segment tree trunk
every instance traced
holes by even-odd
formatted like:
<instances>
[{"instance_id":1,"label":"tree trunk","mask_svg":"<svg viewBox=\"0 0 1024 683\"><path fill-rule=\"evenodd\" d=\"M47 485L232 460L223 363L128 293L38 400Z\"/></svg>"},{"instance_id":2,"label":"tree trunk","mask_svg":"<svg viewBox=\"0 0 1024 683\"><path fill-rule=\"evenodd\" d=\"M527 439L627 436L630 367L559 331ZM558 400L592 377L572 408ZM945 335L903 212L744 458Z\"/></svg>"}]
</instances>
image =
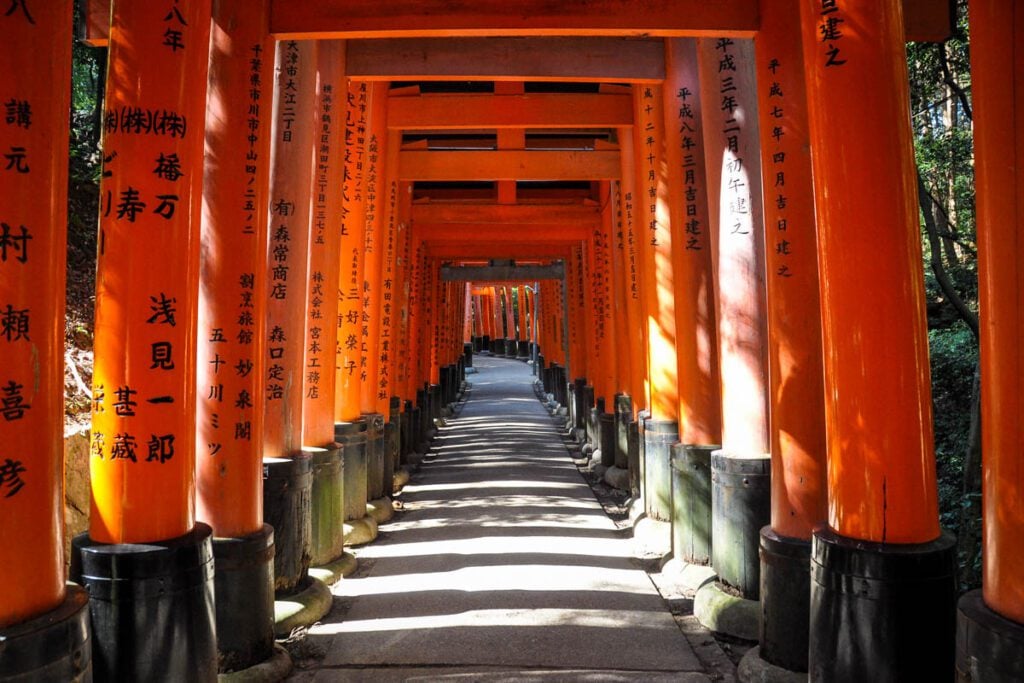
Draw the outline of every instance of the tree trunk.
<instances>
[{"instance_id":1,"label":"tree trunk","mask_svg":"<svg viewBox=\"0 0 1024 683\"><path fill-rule=\"evenodd\" d=\"M981 463L982 455L981 438L982 428L980 408L980 373L979 366L976 362L972 387L971 416L968 445L963 464L963 487L960 512L958 539L958 554L960 562L960 588L964 591L978 587L981 583L981 537L982 525L981 494L982 472Z\"/></svg>"}]
</instances>

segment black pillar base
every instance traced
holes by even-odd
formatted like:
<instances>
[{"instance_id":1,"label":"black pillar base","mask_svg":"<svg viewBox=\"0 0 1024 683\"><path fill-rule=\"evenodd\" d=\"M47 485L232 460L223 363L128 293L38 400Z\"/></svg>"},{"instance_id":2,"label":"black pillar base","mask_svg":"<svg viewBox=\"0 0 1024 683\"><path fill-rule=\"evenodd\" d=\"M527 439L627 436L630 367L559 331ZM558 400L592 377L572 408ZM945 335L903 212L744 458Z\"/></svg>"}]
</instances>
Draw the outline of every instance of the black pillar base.
<instances>
[{"instance_id":1,"label":"black pillar base","mask_svg":"<svg viewBox=\"0 0 1024 683\"><path fill-rule=\"evenodd\" d=\"M473 367L473 362L474 342L463 343L463 352L464 366L468 368L469 367Z\"/></svg>"},{"instance_id":2,"label":"black pillar base","mask_svg":"<svg viewBox=\"0 0 1024 683\"><path fill-rule=\"evenodd\" d=\"M383 415L377 413L363 414L360 419L366 422L367 449L367 496L369 500L376 500L385 495L384 481L385 461L384 423Z\"/></svg>"},{"instance_id":3,"label":"black pillar base","mask_svg":"<svg viewBox=\"0 0 1024 683\"><path fill-rule=\"evenodd\" d=\"M958 604L956 650L956 661L957 683L1009 683L1024 681L1024 624L1013 621L990 609L984 602L981 590L973 590L962 596Z\"/></svg>"},{"instance_id":4,"label":"black pillar base","mask_svg":"<svg viewBox=\"0 0 1024 683\"><path fill-rule=\"evenodd\" d=\"M572 411L573 425L574 429L584 432L586 427L587 408L586 403L586 393L587 379L582 377L574 379L573 386L573 402Z\"/></svg>"},{"instance_id":5,"label":"black pillar base","mask_svg":"<svg viewBox=\"0 0 1024 683\"><path fill-rule=\"evenodd\" d=\"M343 554L344 490L344 476L343 445L338 442L324 448L303 448L311 456L311 527L310 560L311 566L321 566L331 563Z\"/></svg>"},{"instance_id":6,"label":"black pillar base","mask_svg":"<svg viewBox=\"0 0 1024 683\"><path fill-rule=\"evenodd\" d=\"M712 539L712 498L711 453L721 447L677 443L672 446L672 541L673 557L688 564L708 565L711 561Z\"/></svg>"},{"instance_id":7,"label":"black pillar base","mask_svg":"<svg viewBox=\"0 0 1024 683\"><path fill-rule=\"evenodd\" d=\"M213 538L212 545L215 567L215 595L218 668L221 673L241 671L267 660L274 654L274 532L270 525L264 524L258 532L240 538Z\"/></svg>"},{"instance_id":8,"label":"black pillar base","mask_svg":"<svg viewBox=\"0 0 1024 683\"><path fill-rule=\"evenodd\" d=\"M641 491L640 456L640 423L634 419L629 422L627 426L628 448L628 461L631 496L634 500L640 499Z\"/></svg>"},{"instance_id":9,"label":"black pillar base","mask_svg":"<svg viewBox=\"0 0 1024 683\"><path fill-rule=\"evenodd\" d=\"M601 464L606 467L615 466L615 415L612 413L603 412L598 415L599 431L599 445L601 452Z\"/></svg>"},{"instance_id":10,"label":"black pillar base","mask_svg":"<svg viewBox=\"0 0 1024 683\"><path fill-rule=\"evenodd\" d=\"M402 465L409 464L409 460L408 456L413 452L415 444L415 440L413 439L414 409L411 401L404 401L404 408L399 417L399 463Z\"/></svg>"},{"instance_id":11,"label":"black pillar base","mask_svg":"<svg viewBox=\"0 0 1024 683\"><path fill-rule=\"evenodd\" d=\"M766 525L760 531L760 591L761 617L759 637L761 658L770 664L795 672L807 672L810 589L810 561L811 545L809 541L781 536Z\"/></svg>"},{"instance_id":12,"label":"black pillar base","mask_svg":"<svg viewBox=\"0 0 1024 683\"><path fill-rule=\"evenodd\" d=\"M678 423L674 421L648 419L645 424L644 439L644 489L645 511L650 518L668 523L672 520L671 455L671 446L678 441Z\"/></svg>"},{"instance_id":13,"label":"black pillar base","mask_svg":"<svg viewBox=\"0 0 1024 683\"><path fill-rule=\"evenodd\" d=\"M743 458L731 456L721 449L711 453L712 501L712 565L722 582L739 591L744 599L758 600L760 591L760 560L759 553L761 528L770 522L770 459L766 457Z\"/></svg>"},{"instance_id":14,"label":"black pillar base","mask_svg":"<svg viewBox=\"0 0 1024 683\"><path fill-rule=\"evenodd\" d=\"M632 418L632 402L628 395L620 393L615 395L615 405L614 409L615 425L614 465L621 469L628 469L629 464L628 453L628 425Z\"/></svg>"},{"instance_id":15,"label":"black pillar base","mask_svg":"<svg viewBox=\"0 0 1024 683\"><path fill-rule=\"evenodd\" d=\"M306 578L310 564L310 556L312 529L311 506L312 476L312 459L308 453L300 453L290 458L263 458L264 475L263 486L264 508L264 522L273 527L275 536L274 581L275 592L279 595L289 595L299 590L299 585Z\"/></svg>"},{"instance_id":16,"label":"black pillar base","mask_svg":"<svg viewBox=\"0 0 1024 683\"><path fill-rule=\"evenodd\" d=\"M490 352L490 339L489 335L483 335L482 337L478 338L480 345L479 351Z\"/></svg>"},{"instance_id":17,"label":"black pillar base","mask_svg":"<svg viewBox=\"0 0 1024 683\"><path fill-rule=\"evenodd\" d=\"M88 591L92 630L93 675L97 681L201 681L213 683L217 680L217 655L214 600L214 563L210 527L200 522L189 533L176 538L152 543L100 544L81 534L73 539L71 577Z\"/></svg>"},{"instance_id":18,"label":"black pillar base","mask_svg":"<svg viewBox=\"0 0 1024 683\"><path fill-rule=\"evenodd\" d=\"M63 602L52 610L22 622L0 629L0 680L25 681L68 681L88 683L93 680L92 647L88 593L81 587L69 583Z\"/></svg>"},{"instance_id":19,"label":"black pillar base","mask_svg":"<svg viewBox=\"0 0 1024 683\"><path fill-rule=\"evenodd\" d=\"M809 643L809 681L821 683L876 683L906 681L949 681L953 676L955 643L956 545L954 536L946 531L933 542L918 544L883 544L845 538L826 528L814 532L812 550Z\"/></svg>"},{"instance_id":20,"label":"black pillar base","mask_svg":"<svg viewBox=\"0 0 1024 683\"><path fill-rule=\"evenodd\" d=\"M365 431L366 423L361 421L335 423L335 440L343 445L342 456L344 463L342 473L344 486L343 497L344 521L360 520L366 515L367 493L366 482L367 478L366 473L367 466L366 453L367 440Z\"/></svg>"},{"instance_id":21,"label":"black pillar base","mask_svg":"<svg viewBox=\"0 0 1024 683\"><path fill-rule=\"evenodd\" d=\"M395 475L401 464L401 439L402 401L400 397L394 396L390 398L388 422L385 428L385 434L387 446L387 459L385 463L385 487L388 494L393 493L393 484Z\"/></svg>"},{"instance_id":22,"label":"black pillar base","mask_svg":"<svg viewBox=\"0 0 1024 683\"><path fill-rule=\"evenodd\" d=\"M431 414L431 418L434 420L441 420L443 417L442 411L443 407L443 400L441 388L441 385L437 384L431 384L428 389Z\"/></svg>"}]
</instances>

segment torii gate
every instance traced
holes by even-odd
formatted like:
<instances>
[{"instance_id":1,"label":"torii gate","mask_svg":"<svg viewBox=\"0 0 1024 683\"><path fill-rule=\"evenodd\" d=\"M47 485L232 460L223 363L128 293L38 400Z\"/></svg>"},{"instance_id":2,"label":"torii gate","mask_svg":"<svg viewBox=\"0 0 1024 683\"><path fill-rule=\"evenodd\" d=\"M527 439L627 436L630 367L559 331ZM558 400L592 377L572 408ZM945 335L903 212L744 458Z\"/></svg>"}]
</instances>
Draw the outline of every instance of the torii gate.
<instances>
[{"instance_id":1,"label":"torii gate","mask_svg":"<svg viewBox=\"0 0 1024 683\"><path fill-rule=\"evenodd\" d=\"M337 507L344 507L350 543L371 538L397 466L440 414L439 383L462 355L466 299L438 270L448 259L558 257L566 263L566 282L542 282L540 340L562 364L573 357L605 403L621 394L632 399L626 420L645 432L641 492L649 519L672 517L666 484L673 447L713 474L710 559L719 579L765 612L758 664L807 671L815 681L948 677L953 664L953 542L938 526L924 318L903 41L947 35L948 7L923 0L647 1L574 3L423 0L417 4L362 1L90 0L85 34L94 45L109 42L97 298L90 531L76 540L72 574L93 592L64 588L60 515L60 254L64 238L71 0L15 1L3 17L6 172L0 292L4 429L0 457L0 582L14 598L0 605L1 671L44 663L58 676L214 679L218 669L215 635L230 667L258 666L271 656L273 583L284 596L305 590L314 535L320 562L344 561ZM972 0L985 430L985 585L962 600L957 666L963 681L1022 677L1012 644L1024 640L1024 585L1017 568L1022 537L1017 345L1021 137L1024 13L1021 0ZM497 130L493 149L450 149L403 139L411 131ZM262 463L314 498L288 497L271 535L265 523ZM494 93L432 96L386 86L390 81L495 81ZM596 128L612 132L582 147L532 148L527 130ZM545 217L586 213L595 223L547 253ZM527 196L532 181L590 183L584 198ZM584 93L526 93L527 82L609 83ZM141 597L128 617L107 586L124 578ZM254 600L220 578L214 613L214 575L252 582ZM158 584L182 587L169 612ZM516 226L500 239L470 226ZM625 359L608 352L612 339L627 339ZM417 421L398 442L399 412ZM607 340L590 355L582 350L589 335ZM160 657L144 643L163 643L175 656Z\"/></svg>"}]
</instances>

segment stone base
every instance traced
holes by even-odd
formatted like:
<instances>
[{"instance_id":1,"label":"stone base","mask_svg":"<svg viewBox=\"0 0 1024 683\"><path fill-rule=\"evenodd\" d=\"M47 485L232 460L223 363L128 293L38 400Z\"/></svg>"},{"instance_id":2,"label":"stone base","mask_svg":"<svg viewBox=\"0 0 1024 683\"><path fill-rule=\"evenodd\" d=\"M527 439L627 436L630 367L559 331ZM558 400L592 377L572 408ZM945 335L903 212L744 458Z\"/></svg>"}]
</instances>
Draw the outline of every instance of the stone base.
<instances>
[{"instance_id":1,"label":"stone base","mask_svg":"<svg viewBox=\"0 0 1024 683\"><path fill-rule=\"evenodd\" d=\"M1024 625L1010 620L995 612L984 604L980 589L966 593L959 601L957 618L958 624L956 656L957 683L1006 683L1024 680Z\"/></svg>"},{"instance_id":2,"label":"stone base","mask_svg":"<svg viewBox=\"0 0 1024 683\"><path fill-rule=\"evenodd\" d=\"M746 653L739 663L737 670L737 678L742 683L806 683L808 679L807 674L792 671L771 664L762 659L760 655L760 648L755 646Z\"/></svg>"},{"instance_id":3,"label":"stone base","mask_svg":"<svg viewBox=\"0 0 1024 683\"><path fill-rule=\"evenodd\" d=\"M688 594L693 594L706 584L717 580L717 575L710 565L691 564L673 557L662 569L663 576L667 576L671 582Z\"/></svg>"},{"instance_id":4,"label":"stone base","mask_svg":"<svg viewBox=\"0 0 1024 683\"><path fill-rule=\"evenodd\" d=\"M368 501L367 506L367 515L373 518L379 524L384 523L392 519L394 515L394 510L391 499L385 496L375 500Z\"/></svg>"},{"instance_id":5,"label":"stone base","mask_svg":"<svg viewBox=\"0 0 1024 683\"><path fill-rule=\"evenodd\" d=\"M328 586L332 586L343 578L352 574L357 569L358 563L354 555L350 553L344 553L331 562L317 567L310 567L308 571L309 575L321 581Z\"/></svg>"},{"instance_id":6,"label":"stone base","mask_svg":"<svg viewBox=\"0 0 1024 683\"><path fill-rule=\"evenodd\" d=\"M281 638L289 636L295 628L308 627L320 620L329 612L333 604L333 596L325 583L318 579L311 576L306 579L305 586L298 592L292 595L284 596L275 599L275 618L274 631L275 637Z\"/></svg>"},{"instance_id":7,"label":"stone base","mask_svg":"<svg viewBox=\"0 0 1024 683\"><path fill-rule=\"evenodd\" d=\"M671 554L671 524L647 517L643 517L634 524L633 535L633 552L636 557L648 559L665 557Z\"/></svg>"},{"instance_id":8,"label":"stone base","mask_svg":"<svg viewBox=\"0 0 1024 683\"><path fill-rule=\"evenodd\" d=\"M645 504L642 496L636 496L630 500L628 504L629 518L630 523L635 527L645 514Z\"/></svg>"},{"instance_id":9,"label":"stone base","mask_svg":"<svg viewBox=\"0 0 1024 683\"><path fill-rule=\"evenodd\" d=\"M365 516L363 518L355 520L347 520L344 524L344 544L347 546L356 546L365 544L371 542L377 538L378 534L378 526L376 521L373 517Z\"/></svg>"},{"instance_id":10,"label":"stone base","mask_svg":"<svg viewBox=\"0 0 1024 683\"><path fill-rule=\"evenodd\" d=\"M93 680L92 640L88 593L81 587L69 582L63 602L52 610L22 622L0 629L0 680L21 682L50 680L89 683Z\"/></svg>"},{"instance_id":11,"label":"stone base","mask_svg":"<svg viewBox=\"0 0 1024 683\"><path fill-rule=\"evenodd\" d=\"M616 466L611 466L606 469L603 476L603 480L610 486L617 489L629 492L630 488L629 474L628 470L620 468Z\"/></svg>"},{"instance_id":12,"label":"stone base","mask_svg":"<svg viewBox=\"0 0 1024 683\"><path fill-rule=\"evenodd\" d=\"M411 477L409 471L403 467L395 471L393 482L393 491L397 493L399 491L408 483Z\"/></svg>"},{"instance_id":13,"label":"stone base","mask_svg":"<svg viewBox=\"0 0 1024 683\"><path fill-rule=\"evenodd\" d=\"M275 644L273 654L266 660L243 670L235 672L218 674L218 683L277 683L284 680L291 672L293 667L291 658L284 648Z\"/></svg>"},{"instance_id":14,"label":"stone base","mask_svg":"<svg viewBox=\"0 0 1024 683\"><path fill-rule=\"evenodd\" d=\"M725 592L718 582L708 582L697 591L694 599L693 612L700 624L712 631L752 642L757 642L759 634L760 602L744 599Z\"/></svg>"}]
</instances>

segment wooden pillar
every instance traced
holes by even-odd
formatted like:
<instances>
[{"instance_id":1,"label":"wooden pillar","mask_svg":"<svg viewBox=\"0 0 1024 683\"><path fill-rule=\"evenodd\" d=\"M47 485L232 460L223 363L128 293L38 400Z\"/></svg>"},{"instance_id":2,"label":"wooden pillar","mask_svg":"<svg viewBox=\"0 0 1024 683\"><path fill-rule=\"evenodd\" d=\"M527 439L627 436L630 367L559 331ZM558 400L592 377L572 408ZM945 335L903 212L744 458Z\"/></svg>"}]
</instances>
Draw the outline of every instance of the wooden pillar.
<instances>
[{"instance_id":1,"label":"wooden pillar","mask_svg":"<svg viewBox=\"0 0 1024 683\"><path fill-rule=\"evenodd\" d=\"M423 281L425 247L421 239L417 239L414 227L410 239L410 247L411 259L409 269L408 322L407 338L409 347L409 367L407 379L407 391L410 397L415 397L422 386L424 381L421 362L422 348L424 344Z\"/></svg>"},{"instance_id":2,"label":"wooden pillar","mask_svg":"<svg viewBox=\"0 0 1024 683\"><path fill-rule=\"evenodd\" d=\"M464 343L470 343L474 335L474 324L475 320L473 312L473 299L471 283L467 282L465 286L464 321L463 334L463 339ZM523 302L522 297L519 302Z\"/></svg>"},{"instance_id":3,"label":"wooden pillar","mask_svg":"<svg viewBox=\"0 0 1024 683\"><path fill-rule=\"evenodd\" d=\"M336 422L352 422L359 418L361 411L361 346L363 304L365 220L364 205L364 194L366 143L366 129L369 101L369 85L365 82L349 82L345 110L344 171L342 183L340 258L341 277L338 289L339 304L338 323L338 351L335 415Z\"/></svg>"},{"instance_id":4,"label":"wooden pillar","mask_svg":"<svg viewBox=\"0 0 1024 683\"><path fill-rule=\"evenodd\" d=\"M678 174L683 191L683 202L676 207L680 236L674 249L674 290L678 355L680 442L689 445L707 446L721 444L721 413L712 240L714 233L708 214L708 191L703 133L702 108L696 42L692 39L674 39L666 42L667 71L665 107L668 167L673 175Z\"/></svg>"},{"instance_id":5,"label":"wooden pillar","mask_svg":"<svg viewBox=\"0 0 1024 683\"><path fill-rule=\"evenodd\" d=\"M201 235L196 395L197 517L211 526L216 537L241 537L258 532L263 526L262 439L266 398L263 387L265 367L266 320L263 314L266 297L267 206L270 150L271 93L273 89L274 43L268 34L269 18L265 5L257 9L243 0L221 0L215 9L211 43ZM172 351L163 362L171 367L184 358L175 358Z\"/></svg>"},{"instance_id":6,"label":"wooden pillar","mask_svg":"<svg viewBox=\"0 0 1024 683\"><path fill-rule=\"evenodd\" d=\"M303 378L303 446L329 447L334 444L335 401L336 393L339 298L341 234L341 196L343 173L343 127L346 108L345 43L340 41L319 41L317 58L317 122L314 128L313 145L313 177L311 201L311 228L309 242L309 270L307 300L307 321L305 333L305 372Z\"/></svg>"},{"instance_id":7,"label":"wooden pillar","mask_svg":"<svg viewBox=\"0 0 1024 683\"><path fill-rule=\"evenodd\" d=\"M613 180L609 185L609 208L612 214L613 232L610 248L610 257L612 270L611 297L616 335L614 348L617 360L616 390L621 393L630 396L632 392L633 352L636 346L633 336L633 328L629 326L628 313L628 301L630 297L630 280L628 236L624 220L620 184Z\"/></svg>"},{"instance_id":8,"label":"wooden pillar","mask_svg":"<svg viewBox=\"0 0 1024 683\"><path fill-rule=\"evenodd\" d=\"M630 349L630 391L635 415L649 407L649 389L647 359L647 329L642 296L643 285L638 224L640 212L637 196L637 186L636 155L634 147L634 131L630 128L621 128L617 131L622 163L621 179L618 183L628 269L628 279L626 303L626 317L628 329L633 330Z\"/></svg>"},{"instance_id":9,"label":"wooden pillar","mask_svg":"<svg viewBox=\"0 0 1024 683\"><path fill-rule=\"evenodd\" d=\"M0 22L3 49L0 53L0 96L5 104L5 118L0 123L0 145L8 161L0 189L3 209L0 218L0 351L4 360L0 378L2 393L2 443L0 447L0 581L5 596L0 603L0 629L55 609L66 597L63 557L63 379L69 98L71 73L72 8L69 0L15 7ZM40 58L35 49L45 44L46 58Z\"/></svg>"},{"instance_id":10,"label":"wooden pillar","mask_svg":"<svg viewBox=\"0 0 1024 683\"><path fill-rule=\"evenodd\" d=\"M759 124L762 133L761 156L766 257L769 394L769 437L771 453L771 526L761 529L761 564L764 611L760 655L763 660L793 671L807 671L810 581L810 541L814 528L825 522L827 499L821 324L813 191L798 0L763 3L762 27L755 42Z\"/></svg>"},{"instance_id":11,"label":"wooden pillar","mask_svg":"<svg viewBox=\"0 0 1024 683\"><path fill-rule=\"evenodd\" d=\"M643 282L642 293L646 315L651 419L673 426L678 424L678 387L672 256L672 245L675 234L671 221L671 208L681 204L680 187L671 188L665 165L665 129L663 111L663 88L659 85L634 85L634 152L636 163L638 241Z\"/></svg>"},{"instance_id":12,"label":"wooden pillar","mask_svg":"<svg viewBox=\"0 0 1024 683\"><path fill-rule=\"evenodd\" d=\"M379 300L379 339L376 349L378 365L378 378L375 388L376 412L385 416L385 422L389 419L395 364L396 319L398 312L395 306L397 298L396 280L397 274L396 264L399 216L399 182L395 176L401 139L400 133L389 133L383 150L381 201L383 216L380 238L380 247L382 262L379 281L377 285Z\"/></svg>"},{"instance_id":13,"label":"wooden pillar","mask_svg":"<svg viewBox=\"0 0 1024 683\"><path fill-rule=\"evenodd\" d=\"M386 118L387 104L387 83L369 83L368 119L366 128L365 189L363 197L365 209L365 227L364 242L365 264L362 295L363 299L363 319L360 349L361 409L363 414L378 414L377 395L380 371L379 364L379 350L381 330L382 273L384 257L384 219L386 194L385 165L387 138Z\"/></svg>"},{"instance_id":14,"label":"wooden pillar","mask_svg":"<svg viewBox=\"0 0 1024 683\"><path fill-rule=\"evenodd\" d=\"M307 324L306 305L309 267L310 217L312 186L312 157L316 123L319 117L316 107L316 76L318 43L314 41L280 41L277 47L278 84L275 101L275 124L272 144L269 217L269 249L266 273L268 288L265 390L267 402L263 457L292 457L302 452L302 432L303 392L294 389L303 386L305 367L304 349Z\"/></svg>"},{"instance_id":15,"label":"wooden pillar","mask_svg":"<svg viewBox=\"0 0 1024 683\"><path fill-rule=\"evenodd\" d=\"M618 389L618 368L620 361L620 356L617 350L617 341L615 325L615 311L613 299L613 241L615 237L615 228L610 183L605 181L600 184L602 206L601 221L593 243L594 250L595 302L595 322L594 337L595 345L599 345L601 361L598 367L603 387L602 391L605 398L606 412L613 413L615 409L615 395Z\"/></svg>"},{"instance_id":16,"label":"wooden pillar","mask_svg":"<svg viewBox=\"0 0 1024 683\"><path fill-rule=\"evenodd\" d=\"M901 2L892 0L824 5L816 0L800 0L817 222L822 315L829 495L828 527L815 532L812 553L819 579L812 583L810 680L947 679L952 669L955 568L952 538L939 532L923 281ZM838 593L831 587L853 578L846 568L855 566L883 580L869 596ZM855 621L835 622L832 614L856 614ZM907 581L919 581L928 588L906 592ZM867 651L877 654L869 659L853 654ZM911 634L895 642L894 634Z\"/></svg>"},{"instance_id":17,"label":"wooden pillar","mask_svg":"<svg viewBox=\"0 0 1024 683\"><path fill-rule=\"evenodd\" d=\"M1021 260L1024 231L1024 50L1024 3L1019 1L970 0L972 96L974 105L980 305L983 504L983 589L966 594L960 602L957 668L964 680L1024 678L1024 668L1017 643L1024 639L1024 583L1019 572L1024 551L1024 513L1019 502L1024 482L1022 471L1021 368L1020 338L1024 314L1019 297L1022 272Z\"/></svg>"},{"instance_id":18,"label":"wooden pillar","mask_svg":"<svg viewBox=\"0 0 1024 683\"><path fill-rule=\"evenodd\" d=\"M89 538L100 543L127 543L161 541L186 535L195 524L195 392L196 316L206 74L209 55L210 1L176 2L170 23L166 6L157 3L117 5L112 14L107 85L95 319L92 435L90 464L92 493Z\"/></svg>"}]
</instances>

